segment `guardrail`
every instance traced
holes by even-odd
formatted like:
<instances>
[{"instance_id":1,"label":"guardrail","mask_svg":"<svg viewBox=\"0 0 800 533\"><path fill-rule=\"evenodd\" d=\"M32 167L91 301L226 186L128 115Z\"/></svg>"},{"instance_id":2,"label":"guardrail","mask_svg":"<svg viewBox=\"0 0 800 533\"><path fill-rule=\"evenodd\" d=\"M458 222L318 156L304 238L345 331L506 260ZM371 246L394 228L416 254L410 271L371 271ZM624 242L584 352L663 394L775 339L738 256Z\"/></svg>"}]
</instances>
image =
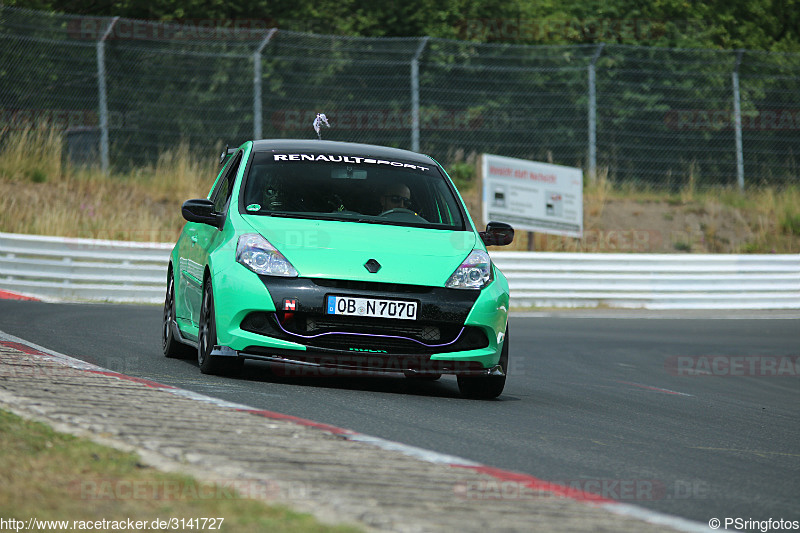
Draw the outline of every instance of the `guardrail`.
<instances>
[{"instance_id":1,"label":"guardrail","mask_svg":"<svg viewBox=\"0 0 800 533\"><path fill-rule=\"evenodd\" d=\"M509 279L513 307L605 307L667 309L800 309L800 255L601 254L518 252L492 252L493 260ZM168 243L144 243L36 236L0 233L0 288L46 299L93 301L161 303L164 297L168 255L173 245Z\"/></svg>"},{"instance_id":2,"label":"guardrail","mask_svg":"<svg viewBox=\"0 0 800 533\"><path fill-rule=\"evenodd\" d=\"M162 243L146 243L40 236L0 233L0 288L46 299L77 301L95 301L161 303L164 299L166 287L166 270L172 244Z\"/></svg>"},{"instance_id":3,"label":"guardrail","mask_svg":"<svg viewBox=\"0 0 800 533\"><path fill-rule=\"evenodd\" d=\"M492 254L493 260L508 278L512 296L512 306L521 307L607 307L664 309L800 309L800 254L784 255L638 254L610 254L498 252Z\"/></svg>"}]
</instances>

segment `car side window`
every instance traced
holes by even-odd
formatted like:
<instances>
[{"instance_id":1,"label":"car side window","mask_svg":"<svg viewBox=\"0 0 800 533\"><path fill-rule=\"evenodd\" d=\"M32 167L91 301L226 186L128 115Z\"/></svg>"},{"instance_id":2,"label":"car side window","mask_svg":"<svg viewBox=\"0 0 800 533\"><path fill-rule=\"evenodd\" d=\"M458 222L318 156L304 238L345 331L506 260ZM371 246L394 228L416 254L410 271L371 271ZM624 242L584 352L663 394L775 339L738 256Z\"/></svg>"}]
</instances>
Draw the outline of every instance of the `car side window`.
<instances>
[{"instance_id":1,"label":"car side window","mask_svg":"<svg viewBox=\"0 0 800 533\"><path fill-rule=\"evenodd\" d=\"M213 193L211 198L214 203L214 211L218 213L222 213L230 198L233 187L233 183L242 159L242 151L240 150L234 157L225 174L218 184L217 188Z\"/></svg>"}]
</instances>

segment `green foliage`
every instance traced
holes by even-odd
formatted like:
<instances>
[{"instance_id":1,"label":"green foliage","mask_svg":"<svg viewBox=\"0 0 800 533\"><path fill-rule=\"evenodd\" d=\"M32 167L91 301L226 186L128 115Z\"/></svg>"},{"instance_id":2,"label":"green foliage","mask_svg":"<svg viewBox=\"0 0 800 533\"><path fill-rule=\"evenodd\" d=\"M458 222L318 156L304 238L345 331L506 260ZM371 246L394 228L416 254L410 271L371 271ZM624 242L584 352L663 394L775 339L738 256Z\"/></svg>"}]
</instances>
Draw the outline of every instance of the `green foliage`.
<instances>
[{"instance_id":1,"label":"green foliage","mask_svg":"<svg viewBox=\"0 0 800 533\"><path fill-rule=\"evenodd\" d=\"M107 96L111 126L111 165L126 168L154 162L159 152L184 140L207 152L217 143L236 145L253 136L253 50L261 49L262 137L313 137L310 125L316 111L325 111L334 126L323 131L326 139L410 148L410 64L421 39L333 39L323 34L441 37L427 42L419 64L420 151L434 154L444 163L462 160L480 152L586 167L588 84L589 65L596 65L598 165L609 169L609 181L641 187L657 185L676 192L735 184L736 172L733 127L709 122L710 113L732 117L731 73L738 67L745 132L746 184L792 184L799 174L796 157L797 127L762 117L795 111L800 87L800 55L711 50L729 47L798 51L799 0L765 0L754 5L738 0L720 6L682 0L657 0L646 5L634 0L497 1L439 0L406 3L320 0L220 2L115 0L105 4L76 0L10 0L9 5L84 14L168 21L248 21L315 34L280 32L264 47L263 32L246 38L172 39L110 37L105 46ZM75 38L74 28L61 17L15 10L2 23L9 36L18 33L26 45L0 48L0 82L6 90L2 100L6 110L74 111L90 115L97 106L96 50L90 38ZM553 45L521 47L518 43ZM77 125L95 126L87 119Z\"/></svg>"},{"instance_id":2,"label":"green foliage","mask_svg":"<svg viewBox=\"0 0 800 533\"><path fill-rule=\"evenodd\" d=\"M151 20L245 19L258 20L283 29L329 34L368 36L425 36L493 42L536 44L587 44L600 43L682 47L739 48L778 51L800 51L800 0L733 0L726 2L671 0L655 0L647 3L636 0L542 0L419 0L407 2L352 0L245 0L237 2L190 0L117 0L99 4L92 0L7 0L6 5L75 14L113 16Z\"/></svg>"},{"instance_id":3,"label":"green foliage","mask_svg":"<svg viewBox=\"0 0 800 533\"><path fill-rule=\"evenodd\" d=\"M450 164L447 170L449 175L458 189L463 192L472 188L475 183L475 166L476 165L464 162Z\"/></svg>"},{"instance_id":4,"label":"green foliage","mask_svg":"<svg viewBox=\"0 0 800 533\"><path fill-rule=\"evenodd\" d=\"M47 174L43 170L39 168L35 168L29 173L29 177L32 182L37 183L43 183L47 181Z\"/></svg>"},{"instance_id":5,"label":"green foliage","mask_svg":"<svg viewBox=\"0 0 800 533\"><path fill-rule=\"evenodd\" d=\"M800 213L792 213L787 211L781 216L780 223L781 231L787 234L792 235L800 235Z\"/></svg>"}]
</instances>

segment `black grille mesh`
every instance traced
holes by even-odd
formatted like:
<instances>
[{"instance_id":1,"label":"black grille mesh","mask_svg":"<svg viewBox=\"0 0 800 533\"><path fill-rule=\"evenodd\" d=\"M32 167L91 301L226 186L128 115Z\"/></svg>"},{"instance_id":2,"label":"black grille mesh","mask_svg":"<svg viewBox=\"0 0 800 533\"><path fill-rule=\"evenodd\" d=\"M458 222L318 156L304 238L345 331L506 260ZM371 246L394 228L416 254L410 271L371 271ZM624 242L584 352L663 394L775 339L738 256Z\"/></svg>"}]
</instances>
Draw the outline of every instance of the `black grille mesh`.
<instances>
[{"instance_id":1,"label":"black grille mesh","mask_svg":"<svg viewBox=\"0 0 800 533\"><path fill-rule=\"evenodd\" d=\"M241 324L243 330L295 342L309 347L340 351L397 354L419 354L448 352L482 348L489 344L486 334L479 328L448 324L423 323L397 320L354 317L335 317L321 314L303 313L293 314L254 312L247 315Z\"/></svg>"}]
</instances>

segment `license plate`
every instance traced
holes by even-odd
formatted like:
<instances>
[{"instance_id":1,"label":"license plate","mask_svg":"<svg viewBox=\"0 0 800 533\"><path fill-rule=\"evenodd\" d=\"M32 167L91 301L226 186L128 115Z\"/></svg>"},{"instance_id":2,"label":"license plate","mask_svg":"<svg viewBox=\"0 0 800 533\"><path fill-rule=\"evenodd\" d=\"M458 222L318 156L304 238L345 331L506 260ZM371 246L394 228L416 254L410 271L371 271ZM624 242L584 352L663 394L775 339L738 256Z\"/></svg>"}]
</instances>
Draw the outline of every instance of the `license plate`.
<instances>
[{"instance_id":1,"label":"license plate","mask_svg":"<svg viewBox=\"0 0 800 533\"><path fill-rule=\"evenodd\" d=\"M403 301L341 296L327 296L326 314L333 315L357 316L411 320L415 320L417 316L418 303L414 301Z\"/></svg>"}]
</instances>

